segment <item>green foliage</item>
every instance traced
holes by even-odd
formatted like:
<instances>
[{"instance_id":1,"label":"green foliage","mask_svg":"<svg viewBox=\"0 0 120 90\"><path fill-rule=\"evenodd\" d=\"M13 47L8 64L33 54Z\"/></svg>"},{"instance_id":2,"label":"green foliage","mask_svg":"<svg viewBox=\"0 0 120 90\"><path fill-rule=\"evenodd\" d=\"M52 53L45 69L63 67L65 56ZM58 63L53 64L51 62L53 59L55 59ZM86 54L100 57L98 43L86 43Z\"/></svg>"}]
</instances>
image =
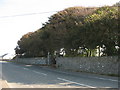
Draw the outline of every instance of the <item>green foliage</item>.
<instances>
[{"instance_id":1,"label":"green foliage","mask_svg":"<svg viewBox=\"0 0 120 90\"><path fill-rule=\"evenodd\" d=\"M18 41L18 45L15 49L16 53L17 54L24 57L34 57L47 56L48 51L53 56L55 51L59 53L62 47L63 48L64 48L66 55L64 56L88 56L88 57L92 56L96 56L97 48L98 47L104 49L101 51L99 49L99 57L101 52L102 54L102 55L106 55L108 56L113 55L117 55L117 54L120 50L120 48L116 49L116 46L119 47L120 43L118 39L120 39L120 34L118 28L118 19L117 7L113 7L105 6L107 7L95 8L73 7L69 8L68 8L53 15L49 18L48 22L44 23L42 28L34 32L26 34ZM77 52L81 49L79 48L83 48L80 50L83 52L79 53Z\"/></svg>"},{"instance_id":2,"label":"green foliage","mask_svg":"<svg viewBox=\"0 0 120 90\"><path fill-rule=\"evenodd\" d=\"M102 7L95 11L95 13L94 13L91 15L90 15L84 19L85 24L85 28L84 28L86 31L86 36L88 36L88 39L86 40L87 42L87 46L90 48L96 48L96 46L98 46L102 47L104 45L106 48L104 52L104 54L105 52L107 56L108 54L108 56L117 54L115 46L118 46L118 30L119 32L118 27L118 18L117 7ZM94 36L95 38L92 37Z\"/></svg>"}]
</instances>

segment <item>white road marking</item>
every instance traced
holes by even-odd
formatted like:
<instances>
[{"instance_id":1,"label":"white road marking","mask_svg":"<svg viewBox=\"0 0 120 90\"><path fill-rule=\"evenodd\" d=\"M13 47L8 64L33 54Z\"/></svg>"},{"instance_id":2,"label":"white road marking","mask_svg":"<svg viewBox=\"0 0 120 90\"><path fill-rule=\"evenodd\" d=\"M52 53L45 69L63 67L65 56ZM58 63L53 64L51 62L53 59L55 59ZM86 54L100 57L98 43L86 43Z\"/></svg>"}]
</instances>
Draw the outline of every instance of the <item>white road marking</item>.
<instances>
[{"instance_id":1,"label":"white road marking","mask_svg":"<svg viewBox=\"0 0 120 90\"><path fill-rule=\"evenodd\" d=\"M106 80L118 82L118 80L109 79L103 78L95 77L93 78L104 80Z\"/></svg>"},{"instance_id":2,"label":"white road marking","mask_svg":"<svg viewBox=\"0 0 120 90\"><path fill-rule=\"evenodd\" d=\"M117 80L114 80L114 79L99 78L99 77L90 77L90 76L88 78L96 78L96 79L101 79L101 80L108 80L108 81L120 82L120 81ZM72 75L73 74L67 73L67 72L61 72L61 71L53 70L53 71L59 72L59 73L69 74ZM49 70L49 69L46 69ZM52 70L51 71L52 71Z\"/></svg>"},{"instance_id":3,"label":"white road marking","mask_svg":"<svg viewBox=\"0 0 120 90\"><path fill-rule=\"evenodd\" d=\"M32 70L30 71L33 71L35 73L45 75L43 76L47 76L47 74L39 72ZM27 68L22 68L25 70L30 70Z\"/></svg>"},{"instance_id":4,"label":"white road marking","mask_svg":"<svg viewBox=\"0 0 120 90\"><path fill-rule=\"evenodd\" d=\"M120 82L120 81L112 79L101 78L97 77L88 77L90 78L94 78L103 80L107 80L116 82ZM46 75L48 74L37 72L35 70L35 73ZM22 69L28 70L30 69L24 68ZM68 74L70 73L63 72L62 73ZM16 66L14 67L20 67L18 66L14 65ZM59 72L58 70L57 72ZM56 71L56 70L55 69L55 71Z\"/></svg>"},{"instance_id":5,"label":"white road marking","mask_svg":"<svg viewBox=\"0 0 120 90\"><path fill-rule=\"evenodd\" d=\"M47 76L47 74L35 71L32 71L38 74L43 74L41 75Z\"/></svg>"},{"instance_id":6,"label":"white road marking","mask_svg":"<svg viewBox=\"0 0 120 90\"><path fill-rule=\"evenodd\" d=\"M84 84L83 84L76 82L65 79L61 78L58 77L57 79L68 82L73 83L78 85L87 87L92 88L97 88L92 86L91 86Z\"/></svg>"},{"instance_id":7,"label":"white road marking","mask_svg":"<svg viewBox=\"0 0 120 90\"><path fill-rule=\"evenodd\" d=\"M22 69L27 70L28 70L30 69L24 68Z\"/></svg>"}]
</instances>

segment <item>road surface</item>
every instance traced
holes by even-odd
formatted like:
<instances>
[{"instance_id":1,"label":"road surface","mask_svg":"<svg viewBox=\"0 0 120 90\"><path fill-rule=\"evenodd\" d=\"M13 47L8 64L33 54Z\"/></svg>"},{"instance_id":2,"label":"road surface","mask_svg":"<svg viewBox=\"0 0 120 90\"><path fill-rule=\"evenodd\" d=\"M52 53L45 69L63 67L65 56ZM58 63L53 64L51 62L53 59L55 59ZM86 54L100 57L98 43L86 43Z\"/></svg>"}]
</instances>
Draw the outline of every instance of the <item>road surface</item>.
<instances>
[{"instance_id":1,"label":"road surface","mask_svg":"<svg viewBox=\"0 0 120 90\"><path fill-rule=\"evenodd\" d=\"M64 71L56 69L49 68L44 66L38 66L30 65L18 64L2 61L0 61L0 67L2 63L2 69L0 69L1 70L0 77L2 74L2 80L0 82L2 82L2 87L17 88L118 88L118 79L117 77L113 77L100 75L86 73L78 72L73 73L73 72Z\"/></svg>"}]
</instances>

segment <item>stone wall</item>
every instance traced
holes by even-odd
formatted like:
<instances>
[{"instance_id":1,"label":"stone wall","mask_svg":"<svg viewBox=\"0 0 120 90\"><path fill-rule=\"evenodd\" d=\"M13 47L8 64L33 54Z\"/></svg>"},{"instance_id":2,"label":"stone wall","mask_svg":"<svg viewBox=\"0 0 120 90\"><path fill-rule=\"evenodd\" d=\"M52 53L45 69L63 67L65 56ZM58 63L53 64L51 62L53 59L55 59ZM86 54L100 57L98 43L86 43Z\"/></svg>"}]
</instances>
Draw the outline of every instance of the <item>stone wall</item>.
<instances>
[{"instance_id":1,"label":"stone wall","mask_svg":"<svg viewBox=\"0 0 120 90\"><path fill-rule=\"evenodd\" d=\"M86 57L61 57L56 59L56 65L58 68L67 69L73 70L76 71L90 72L95 73L101 74L105 74L118 75L118 68L120 64L120 59L119 61L117 56L115 57L116 56L112 57L112 56L110 57L88 57L90 58Z\"/></svg>"},{"instance_id":2,"label":"stone wall","mask_svg":"<svg viewBox=\"0 0 120 90\"><path fill-rule=\"evenodd\" d=\"M47 63L47 58L41 57L43 58L17 58L12 61L14 61L20 63L29 64L42 65L46 65Z\"/></svg>"}]
</instances>

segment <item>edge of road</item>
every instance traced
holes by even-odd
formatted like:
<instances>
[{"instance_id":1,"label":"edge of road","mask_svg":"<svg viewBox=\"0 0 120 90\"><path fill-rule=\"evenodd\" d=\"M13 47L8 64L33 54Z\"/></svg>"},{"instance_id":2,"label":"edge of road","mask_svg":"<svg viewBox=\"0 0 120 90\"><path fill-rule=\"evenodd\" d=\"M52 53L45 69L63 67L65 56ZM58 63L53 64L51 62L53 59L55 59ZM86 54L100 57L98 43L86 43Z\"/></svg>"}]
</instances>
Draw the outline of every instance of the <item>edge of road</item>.
<instances>
[{"instance_id":1,"label":"edge of road","mask_svg":"<svg viewBox=\"0 0 120 90\"><path fill-rule=\"evenodd\" d=\"M64 73L64 74L68 74L68 75L75 75L75 76L84 76L84 77L88 77L88 78L96 78L97 79L109 80L109 81L116 80L115 82L118 82L118 79L114 79L114 77L111 78L109 78L110 76L98 75L98 74L96 75L96 74L91 74L91 73L90 74L85 72L85 73L84 72L73 72L73 71L63 70L63 69L55 68L50 66L40 66L41 65L19 64L19 63L16 63L16 64L15 63L11 63L11 64L15 64L18 67L24 68L24 67L27 68L27 67L31 67L32 70L32 67L33 67L33 69L36 68L35 70L38 70L41 69L41 70L45 70L46 69L48 71L56 72L56 73ZM63 78L58 77L59 80L63 80L64 81L74 82L74 81L71 81ZM107 78L104 78L104 77L107 77ZM30 68L28 68L29 70ZM27 65L30 65L30 66ZM94 77L94 76L96 76ZM86 75L85 75L86 74ZM84 76L85 75L85 76ZM100 76L100 77L99 77ZM76 83L76 82L75 83Z\"/></svg>"},{"instance_id":2,"label":"edge of road","mask_svg":"<svg viewBox=\"0 0 120 90\"><path fill-rule=\"evenodd\" d=\"M7 81L4 79L4 76L2 76L2 80L0 80L1 88L1 89L6 88L10 88Z\"/></svg>"},{"instance_id":3,"label":"edge of road","mask_svg":"<svg viewBox=\"0 0 120 90\"><path fill-rule=\"evenodd\" d=\"M49 69L52 69L61 71L65 72L63 71L67 72L78 73L82 73L92 75L104 76L109 77L114 77L112 78L116 77L120 78L120 76L109 75L105 74L100 74L88 72L81 71L77 71L68 69L58 68L54 65L43 65L29 64L21 63L15 62L14 63L13 61L9 63L13 63L26 65L32 65L42 67Z\"/></svg>"},{"instance_id":4,"label":"edge of road","mask_svg":"<svg viewBox=\"0 0 120 90\"><path fill-rule=\"evenodd\" d=\"M49 66L39 66L39 67L47 70L51 70L56 72L68 74L78 76L83 76L87 74L87 77L94 78L98 78L95 76L102 77L101 79L104 78L108 78L108 79L112 78L113 79L118 80L119 77L115 77L114 75L114 77L112 76L102 75L93 73L85 72L76 72L71 70L63 69L56 68ZM34 66L36 66L35 64Z\"/></svg>"},{"instance_id":5,"label":"edge of road","mask_svg":"<svg viewBox=\"0 0 120 90\"><path fill-rule=\"evenodd\" d=\"M119 82L118 79L120 77L115 76L103 75L94 73L84 72L78 72L71 70L65 69L57 68L54 66L48 66L34 65L33 63L33 66L44 69L54 72L67 74L70 75L81 76L90 78L94 78L99 79L106 80ZM19 63L13 62L9 62L12 63L24 65L28 65L30 64ZM87 75L87 76L86 77L86 75Z\"/></svg>"}]
</instances>

